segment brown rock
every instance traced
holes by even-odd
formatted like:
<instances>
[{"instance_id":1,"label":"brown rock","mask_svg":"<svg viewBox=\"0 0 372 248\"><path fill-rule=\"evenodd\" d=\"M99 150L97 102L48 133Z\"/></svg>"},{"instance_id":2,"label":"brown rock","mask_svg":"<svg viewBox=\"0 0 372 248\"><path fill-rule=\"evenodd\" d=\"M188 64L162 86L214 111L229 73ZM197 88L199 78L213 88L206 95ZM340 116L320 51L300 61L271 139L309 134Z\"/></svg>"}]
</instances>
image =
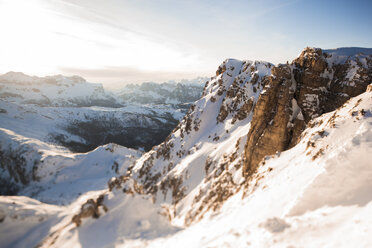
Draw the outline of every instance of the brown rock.
<instances>
[{"instance_id":1,"label":"brown rock","mask_svg":"<svg viewBox=\"0 0 372 248\"><path fill-rule=\"evenodd\" d=\"M273 77L267 78L268 81L256 104L254 111L250 130L248 134L248 139L246 144L243 173L246 177L254 171L259 163L266 155L276 153L274 152L284 150L290 142L290 137L287 126L291 115L291 100L294 96L290 92L290 88L292 84L291 77L291 70L289 66L285 65L281 65L281 66L273 68Z\"/></svg>"},{"instance_id":2,"label":"brown rock","mask_svg":"<svg viewBox=\"0 0 372 248\"><path fill-rule=\"evenodd\" d=\"M98 218L100 215L99 207L102 207L106 213L108 211L107 207L103 204L104 199L104 195L100 195L96 200L92 199L89 199L82 205L79 213L73 216L72 221L78 228L81 224L83 218L90 218L88 217Z\"/></svg>"},{"instance_id":3,"label":"brown rock","mask_svg":"<svg viewBox=\"0 0 372 248\"><path fill-rule=\"evenodd\" d=\"M372 92L372 83L370 84L369 84L366 91L368 92Z\"/></svg>"},{"instance_id":4,"label":"brown rock","mask_svg":"<svg viewBox=\"0 0 372 248\"><path fill-rule=\"evenodd\" d=\"M327 63L327 55L322 53L322 49L312 48L306 48L297 59L294 60L291 65L282 65L272 68L273 77L270 77L263 80L264 90L259 97L255 107L246 145L243 164L243 174L247 176L251 175L256 169L261 160L266 156L274 154L277 151L282 151L290 148L298 143L302 132L310 121L324 113L332 111L344 104L350 98L356 96L367 90L372 90L370 83L372 80L372 56L358 57L349 58L344 64L337 64L335 65ZM293 101L298 105L300 111L295 117L292 108ZM361 59L365 60L363 65ZM366 61L367 68L364 67Z\"/></svg>"}]
</instances>

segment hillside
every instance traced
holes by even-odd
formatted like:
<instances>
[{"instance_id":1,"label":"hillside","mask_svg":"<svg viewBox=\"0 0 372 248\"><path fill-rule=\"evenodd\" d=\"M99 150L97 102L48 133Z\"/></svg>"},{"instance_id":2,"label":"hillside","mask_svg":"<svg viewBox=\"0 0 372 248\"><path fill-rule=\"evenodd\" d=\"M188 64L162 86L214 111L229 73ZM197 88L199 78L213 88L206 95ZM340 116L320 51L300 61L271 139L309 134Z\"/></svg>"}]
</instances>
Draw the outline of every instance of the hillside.
<instances>
[{"instance_id":1,"label":"hillside","mask_svg":"<svg viewBox=\"0 0 372 248\"><path fill-rule=\"evenodd\" d=\"M61 145L75 152L88 152L103 144L114 143L136 149L149 150L153 146L162 142L173 129L185 114L182 110L170 108L166 106L148 106L128 104L124 107L118 108L92 107L41 107L37 105L16 103L0 100L0 127L8 129L18 134L37 139L47 143Z\"/></svg>"},{"instance_id":2,"label":"hillside","mask_svg":"<svg viewBox=\"0 0 372 248\"><path fill-rule=\"evenodd\" d=\"M118 164L121 168L119 174L109 180L107 187L84 192L67 206L47 205L44 196L55 189L42 188L35 194L18 194L35 197L37 201L24 196L0 197L2 243L6 247L18 246L63 247L102 247L106 246L127 247L306 247L369 247L372 243L371 215L372 205L372 168L369 161L369 155L372 151L372 54L359 49L323 50L316 48L307 48L290 63L277 65L261 61L227 59L217 68L216 76L206 83L202 96L190 108L186 115L165 141L129 164L122 160ZM81 157L95 156L103 147ZM21 192L28 192L33 188L26 185ZM40 167L37 162L34 167L27 165L27 169ZM9 142L23 139L11 137ZM9 136L15 135L6 130L2 130ZM57 155L50 154L50 161Z\"/></svg>"}]
</instances>

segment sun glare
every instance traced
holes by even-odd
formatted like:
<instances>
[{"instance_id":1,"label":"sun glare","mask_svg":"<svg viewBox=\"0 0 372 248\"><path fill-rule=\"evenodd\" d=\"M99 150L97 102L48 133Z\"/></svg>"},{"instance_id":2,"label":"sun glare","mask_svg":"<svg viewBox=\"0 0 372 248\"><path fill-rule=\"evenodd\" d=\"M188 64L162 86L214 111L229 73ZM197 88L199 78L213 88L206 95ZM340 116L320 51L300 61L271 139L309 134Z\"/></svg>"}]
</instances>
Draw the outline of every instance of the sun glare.
<instances>
[{"instance_id":1,"label":"sun glare","mask_svg":"<svg viewBox=\"0 0 372 248\"><path fill-rule=\"evenodd\" d=\"M52 43L46 32L47 28L54 24L51 17L43 7L41 2L37 1L10 1L1 2L0 15L0 22L2 34L2 38L0 42L2 68L6 68L14 70L37 73L46 73L52 68L51 64L55 61L46 61L45 53L50 49Z\"/></svg>"},{"instance_id":2,"label":"sun glare","mask_svg":"<svg viewBox=\"0 0 372 248\"><path fill-rule=\"evenodd\" d=\"M60 68L100 69L108 67L127 67L147 71L187 71L198 70L198 59L195 53L187 52L163 41L121 29L105 24L89 21L64 13L55 1L52 5L42 1L1 1L0 18L2 37L0 44L1 59L0 64L3 73L10 70L20 71L33 74L48 74L59 73ZM87 11L82 8L77 11ZM67 7L74 8L73 4Z\"/></svg>"}]
</instances>

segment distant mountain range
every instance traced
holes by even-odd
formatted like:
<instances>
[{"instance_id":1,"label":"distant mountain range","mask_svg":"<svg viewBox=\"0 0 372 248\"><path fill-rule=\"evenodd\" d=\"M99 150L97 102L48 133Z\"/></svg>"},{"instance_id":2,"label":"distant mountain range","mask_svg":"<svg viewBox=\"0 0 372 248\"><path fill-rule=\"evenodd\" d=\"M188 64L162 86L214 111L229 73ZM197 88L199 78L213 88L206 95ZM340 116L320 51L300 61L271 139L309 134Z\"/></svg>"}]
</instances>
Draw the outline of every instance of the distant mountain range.
<instances>
[{"instance_id":1,"label":"distant mountain range","mask_svg":"<svg viewBox=\"0 0 372 248\"><path fill-rule=\"evenodd\" d=\"M100 106L105 107L118 107L122 106L115 98L114 96L105 92L101 84L95 84L86 82L83 78L77 76L67 77L60 75L43 77L29 76L19 72L9 72L0 76L0 99L25 104L35 104L39 106L78 107Z\"/></svg>"},{"instance_id":2,"label":"distant mountain range","mask_svg":"<svg viewBox=\"0 0 372 248\"><path fill-rule=\"evenodd\" d=\"M61 75L44 77L32 77L19 72L9 72L0 76L0 111L4 114L0 115L0 126L24 134L33 133L32 137L51 143L62 145L76 152L87 152L99 146L113 142L131 148L148 150L163 141L176 126L191 104L200 97L203 88L202 77L189 81L184 80L180 83L173 82L160 84L152 83L146 83L135 85L127 85L118 93L105 91L101 84L89 83L79 76L67 77Z\"/></svg>"},{"instance_id":3,"label":"distant mountain range","mask_svg":"<svg viewBox=\"0 0 372 248\"><path fill-rule=\"evenodd\" d=\"M122 101L129 102L133 102L143 104L180 104L191 103L199 99L201 95L203 88L205 84L210 78L201 77L191 80L183 80L179 82L172 81L159 84L159 83L146 82L141 84L131 84L127 85L121 90L116 93Z\"/></svg>"},{"instance_id":4,"label":"distant mountain range","mask_svg":"<svg viewBox=\"0 0 372 248\"><path fill-rule=\"evenodd\" d=\"M19 72L9 72L0 76L0 99L25 104L35 104L39 106L68 107L89 107L94 106L118 108L130 103L149 104L183 104L196 101L200 96L205 83L209 79L200 77L192 80L171 81L164 83L153 83L131 84L125 85L122 89L112 92L105 91L102 84L88 82L84 79L78 76L67 77L60 75L43 77L29 76Z\"/></svg>"}]
</instances>

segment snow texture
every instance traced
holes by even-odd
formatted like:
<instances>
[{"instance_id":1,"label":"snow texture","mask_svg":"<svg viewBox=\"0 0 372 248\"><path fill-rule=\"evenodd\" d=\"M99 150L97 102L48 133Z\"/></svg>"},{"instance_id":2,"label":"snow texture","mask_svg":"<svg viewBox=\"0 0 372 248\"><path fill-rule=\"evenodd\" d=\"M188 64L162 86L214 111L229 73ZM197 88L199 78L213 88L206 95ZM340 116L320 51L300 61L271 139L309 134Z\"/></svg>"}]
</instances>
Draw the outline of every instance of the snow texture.
<instances>
[{"instance_id":1,"label":"snow texture","mask_svg":"<svg viewBox=\"0 0 372 248\"><path fill-rule=\"evenodd\" d=\"M291 149L266 157L249 181L242 177L241 161L252 116L251 110L245 116L239 111L248 101L254 105L266 89L261 80L271 76L272 63L260 61L243 61L228 59L219 68L216 76L207 83L202 97L194 103L185 117L164 143L141 155L136 151L108 144L86 154L74 154L36 139L2 128L1 133L2 145L22 148L22 156L36 157L49 165L40 167L36 174L40 179L23 188L24 196L0 196L0 242L3 247L100 247L335 247L370 247L372 243L372 169L370 161L372 150L372 91L368 91L349 100L337 110L322 115L312 120L301 136L300 142ZM98 208L99 218L84 218L79 228L71 221L88 199L97 199L101 196L108 211ZM121 186L108 189L103 184L102 173L105 179L116 174L124 181ZM344 58L345 50L326 58L333 63L362 59L364 55L352 55L354 59ZM292 101L293 118L303 118L297 102ZM308 101L318 104L318 98L308 94ZM117 160L119 173L110 166ZM26 163L26 169L30 170L31 164ZM47 202L61 205L48 205Z\"/></svg>"}]
</instances>

